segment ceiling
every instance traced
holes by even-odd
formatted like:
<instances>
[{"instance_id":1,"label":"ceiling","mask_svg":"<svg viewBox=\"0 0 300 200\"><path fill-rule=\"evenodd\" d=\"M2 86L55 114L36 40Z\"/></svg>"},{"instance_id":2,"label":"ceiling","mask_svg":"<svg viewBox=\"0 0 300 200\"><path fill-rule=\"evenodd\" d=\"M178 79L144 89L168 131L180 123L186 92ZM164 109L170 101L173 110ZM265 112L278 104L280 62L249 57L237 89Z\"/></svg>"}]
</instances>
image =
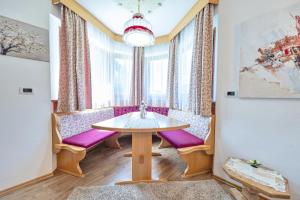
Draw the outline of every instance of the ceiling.
<instances>
[{"instance_id":1,"label":"ceiling","mask_svg":"<svg viewBox=\"0 0 300 200\"><path fill-rule=\"evenodd\" d=\"M172 30L185 15L193 6L198 0L141 0L141 10L145 17L152 25L152 29L156 37L164 35L169 34ZM78 3L86 9L92 14L96 17L104 24L115 33L121 35L123 34L124 23L132 17L133 13L137 11L138 4L138 0L77 0Z\"/></svg>"}]
</instances>

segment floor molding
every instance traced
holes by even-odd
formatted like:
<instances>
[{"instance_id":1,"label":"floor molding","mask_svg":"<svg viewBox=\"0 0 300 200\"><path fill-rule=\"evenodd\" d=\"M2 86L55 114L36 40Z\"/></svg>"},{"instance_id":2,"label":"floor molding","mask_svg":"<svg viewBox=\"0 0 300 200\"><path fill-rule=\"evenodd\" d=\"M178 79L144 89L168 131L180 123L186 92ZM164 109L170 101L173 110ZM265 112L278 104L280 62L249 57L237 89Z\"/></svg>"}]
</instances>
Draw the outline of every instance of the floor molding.
<instances>
[{"instance_id":1,"label":"floor molding","mask_svg":"<svg viewBox=\"0 0 300 200\"><path fill-rule=\"evenodd\" d=\"M216 180L221 182L231 187L233 187L241 191L242 189L242 187L225 179L221 177L216 175L212 175L212 177Z\"/></svg>"},{"instance_id":2,"label":"floor molding","mask_svg":"<svg viewBox=\"0 0 300 200\"><path fill-rule=\"evenodd\" d=\"M38 177L28 181L22 183L12 187L8 188L4 190L0 191L0 198L9 194L16 191L17 190L30 185L40 182L54 176L54 172L51 172L51 173Z\"/></svg>"}]
</instances>

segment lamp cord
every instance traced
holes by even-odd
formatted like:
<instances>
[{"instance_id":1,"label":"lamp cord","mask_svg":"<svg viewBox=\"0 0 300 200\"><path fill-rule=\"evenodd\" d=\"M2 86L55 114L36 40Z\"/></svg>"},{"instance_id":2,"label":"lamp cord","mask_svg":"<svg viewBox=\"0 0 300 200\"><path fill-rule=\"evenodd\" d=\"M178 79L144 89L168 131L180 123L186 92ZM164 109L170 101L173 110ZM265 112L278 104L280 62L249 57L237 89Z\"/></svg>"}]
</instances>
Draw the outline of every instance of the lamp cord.
<instances>
[{"instance_id":1,"label":"lamp cord","mask_svg":"<svg viewBox=\"0 0 300 200\"><path fill-rule=\"evenodd\" d=\"M138 0L138 13L140 13L140 0Z\"/></svg>"}]
</instances>

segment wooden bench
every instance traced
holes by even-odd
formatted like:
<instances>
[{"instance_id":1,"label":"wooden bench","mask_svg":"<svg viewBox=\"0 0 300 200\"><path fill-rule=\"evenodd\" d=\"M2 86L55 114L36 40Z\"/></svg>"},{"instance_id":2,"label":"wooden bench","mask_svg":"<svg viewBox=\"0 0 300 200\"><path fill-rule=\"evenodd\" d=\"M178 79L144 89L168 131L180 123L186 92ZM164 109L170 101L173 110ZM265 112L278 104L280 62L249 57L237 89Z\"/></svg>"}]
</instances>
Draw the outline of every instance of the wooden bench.
<instances>
[{"instance_id":1,"label":"wooden bench","mask_svg":"<svg viewBox=\"0 0 300 200\"><path fill-rule=\"evenodd\" d=\"M85 158L86 152L92 149L99 144L103 142L108 146L114 148L120 148L118 141L119 133L110 131L104 131L90 128L92 124L101 121L109 119L114 117L114 112L112 107L108 109L94 110L89 110L80 112L70 113L56 113L52 114L53 147L53 151L57 154L57 169L69 174L82 177L84 175L80 167L80 161Z\"/></svg>"},{"instance_id":2,"label":"wooden bench","mask_svg":"<svg viewBox=\"0 0 300 200\"><path fill-rule=\"evenodd\" d=\"M192 126L189 128L184 130L168 131L162 131L157 133L161 140L159 148L165 148L171 146L177 149L177 151L182 159L186 162L187 166L182 176L184 178L206 173L212 170L213 157L214 153L215 129L215 114L210 117L203 117L186 112L173 110L169 109L169 117L174 118L181 121L189 123Z\"/></svg>"}]
</instances>

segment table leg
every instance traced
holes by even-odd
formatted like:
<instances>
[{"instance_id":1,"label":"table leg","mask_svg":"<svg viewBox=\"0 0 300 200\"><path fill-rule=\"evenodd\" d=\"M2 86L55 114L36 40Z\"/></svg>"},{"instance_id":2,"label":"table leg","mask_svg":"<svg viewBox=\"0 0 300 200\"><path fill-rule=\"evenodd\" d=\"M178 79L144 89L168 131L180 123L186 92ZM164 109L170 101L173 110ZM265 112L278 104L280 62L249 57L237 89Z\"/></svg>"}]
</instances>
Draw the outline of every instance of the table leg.
<instances>
[{"instance_id":1,"label":"table leg","mask_svg":"<svg viewBox=\"0 0 300 200\"><path fill-rule=\"evenodd\" d=\"M152 180L152 133L132 133L132 180L135 181L148 180Z\"/></svg>"},{"instance_id":2,"label":"table leg","mask_svg":"<svg viewBox=\"0 0 300 200\"><path fill-rule=\"evenodd\" d=\"M245 187L243 188L242 189L242 193L244 197L248 200L260 200L259 193L256 191L250 189L250 188Z\"/></svg>"},{"instance_id":3,"label":"table leg","mask_svg":"<svg viewBox=\"0 0 300 200\"><path fill-rule=\"evenodd\" d=\"M269 200L271 199L265 196L262 199L261 195L257 192L248 188L244 188L243 187L242 192L241 192L235 188L230 188L229 190L231 194L235 199L236 200Z\"/></svg>"},{"instance_id":4,"label":"table leg","mask_svg":"<svg viewBox=\"0 0 300 200\"><path fill-rule=\"evenodd\" d=\"M236 200L247 200L245 196L238 190L235 188L230 188L229 190L231 194L235 199Z\"/></svg>"},{"instance_id":5,"label":"table leg","mask_svg":"<svg viewBox=\"0 0 300 200\"><path fill-rule=\"evenodd\" d=\"M153 154L156 155L156 153L152 153L152 134L151 132L149 133L132 133L132 152L128 153L132 158L132 180L128 181L122 181L115 183L118 185L129 184L133 184L142 182L145 183L161 182L165 182L168 180L166 179L153 180L152 177L152 158ZM158 152L157 154L160 155Z\"/></svg>"}]
</instances>

